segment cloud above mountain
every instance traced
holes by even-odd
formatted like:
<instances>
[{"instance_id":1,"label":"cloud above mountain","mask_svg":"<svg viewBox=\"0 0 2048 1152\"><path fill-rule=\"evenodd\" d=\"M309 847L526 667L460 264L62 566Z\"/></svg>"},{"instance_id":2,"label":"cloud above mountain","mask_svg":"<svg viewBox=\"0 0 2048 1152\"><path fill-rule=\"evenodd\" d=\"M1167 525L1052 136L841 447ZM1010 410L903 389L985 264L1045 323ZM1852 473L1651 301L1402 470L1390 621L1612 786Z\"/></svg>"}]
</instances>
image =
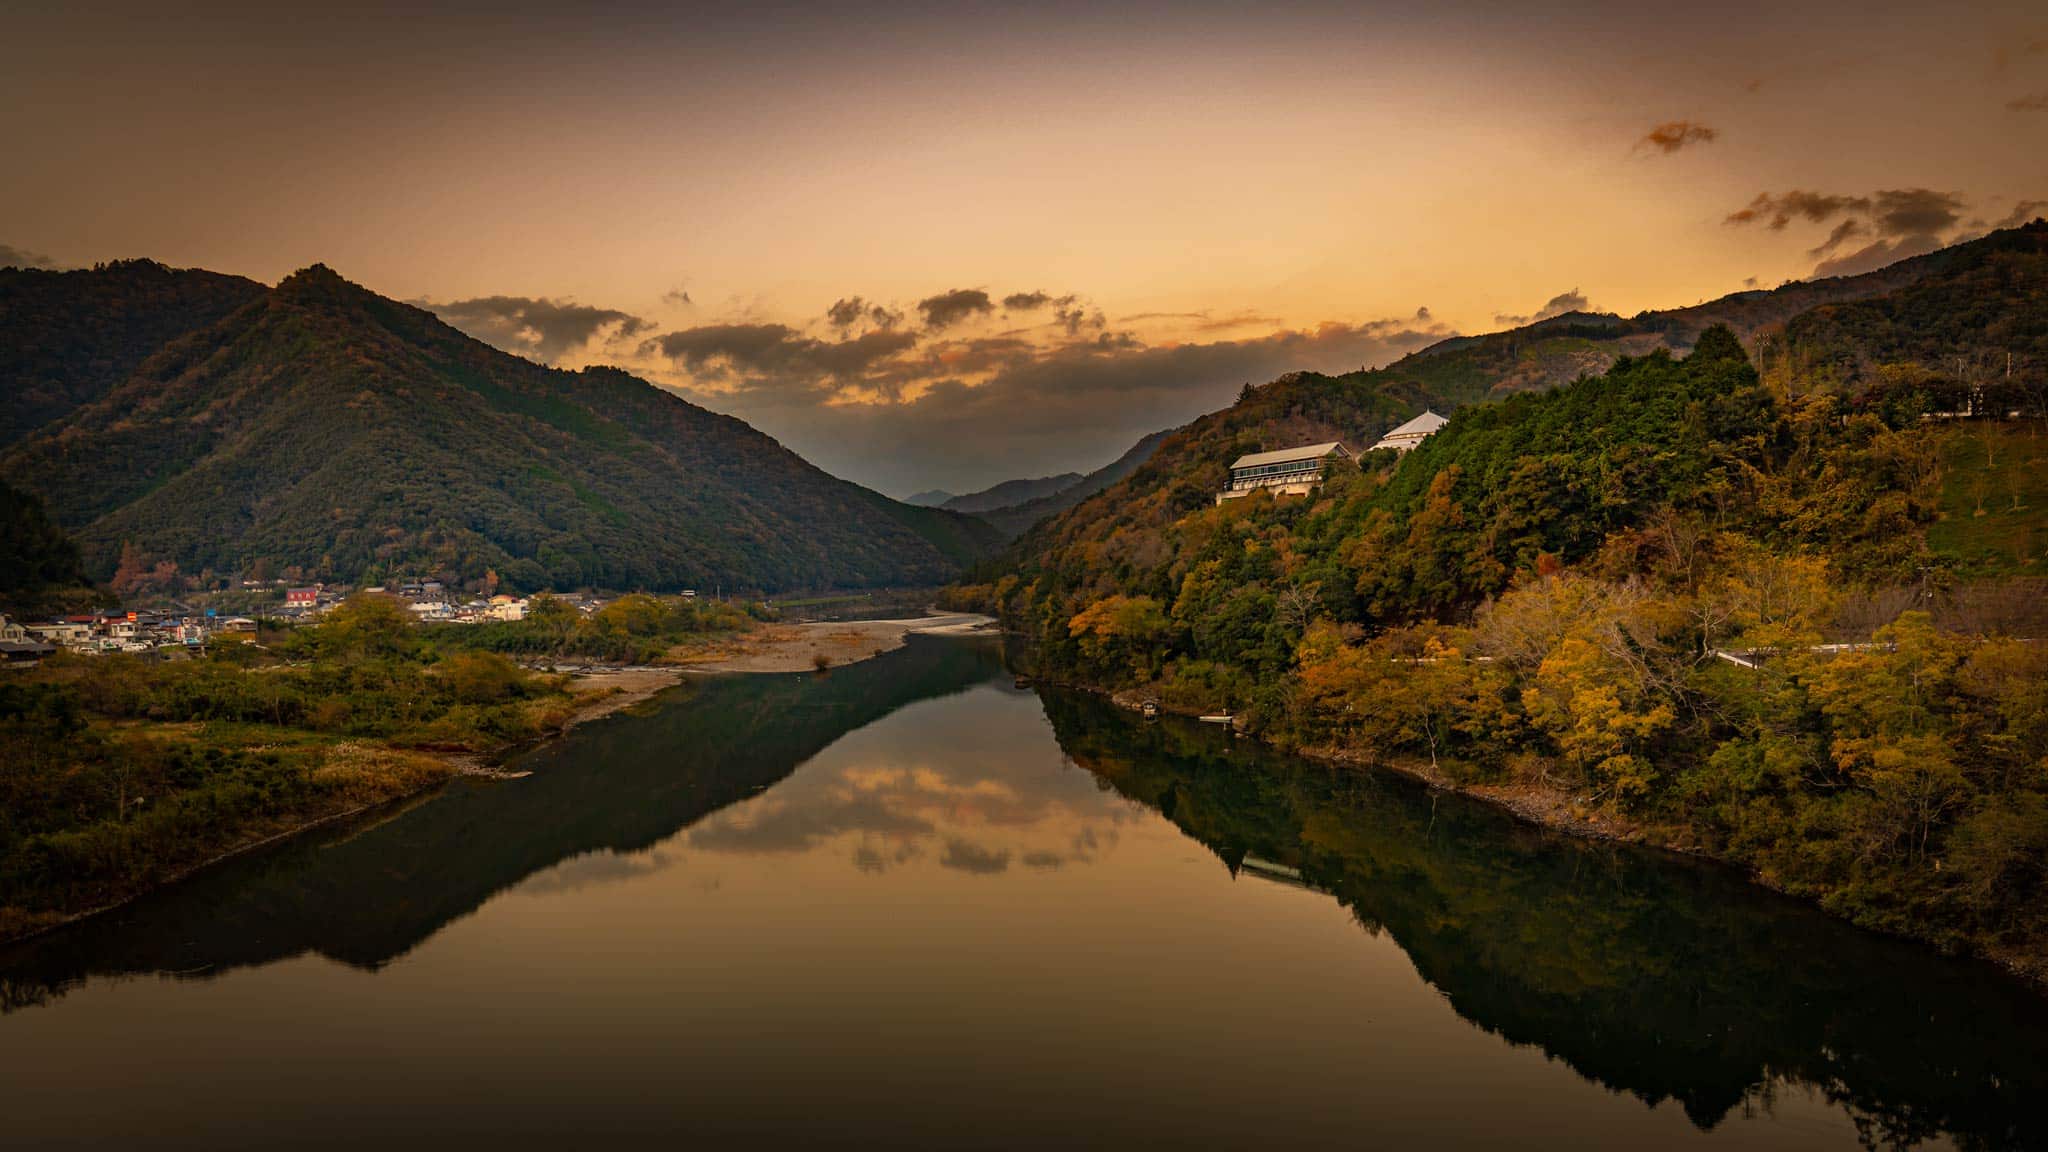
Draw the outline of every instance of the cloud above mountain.
<instances>
[{"instance_id":1,"label":"cloud above mountain","mask_svg":"<svg viewBox=\"0 0 2048 1152\"><path fill-rule=\"evenodd\" d=\"M57 268L55 261L48 257L28 250L0 243L0 268L42 269L47 270Z\"/></svg>"},{"instance_id":2,"label":"cloud above mountain","mask_svg":"<svg viewBox=\"0 0 2048 1152\"><path fill-rule=\"evenodd\" d=\"M652 321L621 310L584 305L567 299L497 295L442 303L414 301L455 328L495 346L551 364L590 347L594 341L602 343L632 339L656 328Z\"/></svg>"},{"instance_id":3,"label":"cloud above mountain","mask_svg":"<svg viewBox=\"0 0 2048 1152\"><path fill-rule=\"evenodd\" d=\"M1724 222L1733 226L1759 226L1782 232L1795 222L1833 225L1825 237L1806 253L1818 262L1811 275L1815 278L1861 274L1909 257L1932 252L1956 240L1967 204L1961 193L1923 188L1881 190L1867 195L1813 192L1797 189L1781 194L1759 193L1748 205L1727 215Z\"/></svg>"},{"instance_id":4,"label":"cloud above mountain","mask_svg":"<svg viewBox=\"0 0 2048 1152\"><path fill-rule=\"evenodd\" d=\"M1547 319L1570 312L1585 311L1590 308L1588 297L1575 288L1554 296L1533 313L1525 315L1496 313L1494 317L1495 323L1510 327L1519 326Z\"/></svg>"},{"instance_id":5,"label":"cloud above mountain","mask_svg":"<svg viewBox=\"0 0 2048 1152\"><path fill-rule=\"evenodd\" d=\"M650 338L641 349L659 362L638 367L694 401L747 419L827 469L897 493L940 485L960 489L1028 473L1092 469L1119 454L1140 436L1225 405L1241 387L1300 369L1340 372L1384 363L1453 334L1421 308L1407 317L1274 330L1240 339L1154 343L1128 330L1111 330L1093 314L1077 333L1061 323L1021 330L964 325L958 331L878 330L842 338L777 324L711 324Z\"/></svg>"}]
</instances>

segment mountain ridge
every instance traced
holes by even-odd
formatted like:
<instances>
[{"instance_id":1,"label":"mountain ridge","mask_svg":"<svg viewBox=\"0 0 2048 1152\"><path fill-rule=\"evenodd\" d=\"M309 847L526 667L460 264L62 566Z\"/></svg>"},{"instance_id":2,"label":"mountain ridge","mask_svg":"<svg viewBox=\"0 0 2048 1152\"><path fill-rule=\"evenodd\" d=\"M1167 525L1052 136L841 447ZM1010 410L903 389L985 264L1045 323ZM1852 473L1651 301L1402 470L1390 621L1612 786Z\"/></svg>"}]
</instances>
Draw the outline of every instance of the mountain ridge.
<instances>
[{"instance_id":1,"label":"mountain ridge","mask_svg":"<svg viewBox=\"0 0 2048 1152\"><path fill-rule=\"evenodd\" d=\"M905 505L820 471L737 418L713 413L614 368L569 372L535 364L467 337L423 310L378 295L317 264L296 272L232 313L161 348L121 383L0 455L0 475L39 493L81 546L89 572L105 574L126 544L194 571L239 572L260 562L342 580L414 568L477 581L492 572L519 588L724 586L762 590L939 582L994 545L993 532L968 516Z\"/></svg>"}]
</instances>

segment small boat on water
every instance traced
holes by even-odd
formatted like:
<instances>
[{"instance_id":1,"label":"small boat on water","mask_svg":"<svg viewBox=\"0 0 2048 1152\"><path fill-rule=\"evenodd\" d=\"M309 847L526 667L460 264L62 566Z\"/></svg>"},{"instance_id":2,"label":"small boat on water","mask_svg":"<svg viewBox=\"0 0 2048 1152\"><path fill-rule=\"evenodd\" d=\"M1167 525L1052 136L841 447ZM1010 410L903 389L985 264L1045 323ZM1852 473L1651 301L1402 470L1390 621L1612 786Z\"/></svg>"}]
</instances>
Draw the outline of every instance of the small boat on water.
<instances>
[{"instance_id":1,"label":"small boat on water","mask_svg":"<svg viewBox=\"0 0 2048 1152\"><path fill-rule=\"evenodd\" d=\"M1155 719L1160 715L1160 710L1156 701L1147 699L1140 706L1141 712L1146 719Z\"/></svg>"},{"instance_id":2,"label":"small boat on water","mask_svg":"<svg viewBox=\"0 0 2048 1152\"><path fill-rule=\"evenodd\" d=\"M1234 715L1219 713L1217 714L1206 714L1199 717L1199 721L1209 723L1230 724L1234 723Z\"/></svg>"}]
</instances>

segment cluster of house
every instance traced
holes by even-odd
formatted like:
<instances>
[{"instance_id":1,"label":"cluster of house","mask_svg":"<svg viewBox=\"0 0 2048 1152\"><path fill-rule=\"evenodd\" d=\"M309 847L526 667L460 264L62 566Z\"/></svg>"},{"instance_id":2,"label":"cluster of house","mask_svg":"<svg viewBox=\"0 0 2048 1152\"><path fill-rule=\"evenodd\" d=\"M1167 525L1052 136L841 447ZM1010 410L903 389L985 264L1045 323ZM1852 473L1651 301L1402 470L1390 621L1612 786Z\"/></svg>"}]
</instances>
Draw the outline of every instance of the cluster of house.
<instances>
[{"instance_id":1,"label":"cluster of house","mask_svg":"<svg viewBox=\"0 0 2048 1152\"><path fill-rule=\"evenodd\" d=\"M214 609L199 613L160 610L67 615L35 622L18 622L0 613L0 664L31 664L60 650L86 654L114 652L174 654L189 653L216 641L252 641L258 629L257 620L239 616L221 617ZM523 620L531 603L527 598L503 594L466 600L451 599L440 582L425 580L363 589L393 597L405 603L420 622L476 623ZM265 613L282 619L313 620L344 600L352 590L338 585L316 584L286 589L284 607ZM606 600L575 593L558 593L555 597L587 614L603 606Z\"/></svg>"},{"instance_id":2,"label":"cluster of house","mask_svg":"<svg viewBox=\"0 0 2048 1152\"><path fill-rule=\"evenodd\" d=\"M1232 463L1230 481L1216 497L1217 504L1264 490L1276 495L1306 495L1321 483L1327 465L1333 462L1355 463L1358 455L1342 443L1335 441L1244 455ZM1371 447L1373 451L1387 449L1405 454L1447 423L1447 419L1429 410L1390 431Z\"/></svg>"},{"instance_id":3,"label":"cluster of house","mask_svg":"<svg viewBox=\"0 0 2048 1152\"><path fill-rule=\"evenodd\" d=\"M245 617L220 617L211 612L201 615L146 611L71 615L38 622L19 623L0 614L0 663L29 663L60 650L84 653L129 652L177 652L194 650L216 640L246 641L255 637L257 622Z\"/></svg>"},{"instance_id":4,"label":"cluster of house","mask_svg":"<svg viewBox=\"0 0 2048 1152\"><path fill-rule=\"evenodd\" d=\"M504 594L466 600L452 597L442 582L434 580L409 580L388 585L364 588L363 592L387 595L405 603L416 619L425 622L477 623L491 621L515 621L523 619L529 606L528 598ZM345 599L353 590L339 585L314 584L310 586L287 588L281 617L297 619L317 617ZM573 594L560 594L560 598L582 607L595 602Z\"/></svg>"}]
</instances>

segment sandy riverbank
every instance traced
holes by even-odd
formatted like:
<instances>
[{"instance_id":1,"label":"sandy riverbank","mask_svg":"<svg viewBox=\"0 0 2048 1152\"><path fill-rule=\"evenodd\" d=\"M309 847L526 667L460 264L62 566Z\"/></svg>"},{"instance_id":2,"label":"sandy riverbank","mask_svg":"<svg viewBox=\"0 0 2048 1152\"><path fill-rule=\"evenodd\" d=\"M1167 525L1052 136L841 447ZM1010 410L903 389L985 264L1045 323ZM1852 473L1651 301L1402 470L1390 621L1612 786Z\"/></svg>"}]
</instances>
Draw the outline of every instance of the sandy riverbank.
<instances>
[{"instance_id":1,"label":"sandy riverbank","mask_svg":"<svg viewBox=\"0 0 2048 1152\"><path fill-rule=\"evenodd\" d=\"M677 654L676 659L688 671L724 673L791 673L816 671L822 656L830 668L858 662L902 647L911 634L964 634L994 630L998 623L990 617L965 613L935 613L912 619L833 622L764 626L702 650Z\"/></svg>"}]
</instances>

